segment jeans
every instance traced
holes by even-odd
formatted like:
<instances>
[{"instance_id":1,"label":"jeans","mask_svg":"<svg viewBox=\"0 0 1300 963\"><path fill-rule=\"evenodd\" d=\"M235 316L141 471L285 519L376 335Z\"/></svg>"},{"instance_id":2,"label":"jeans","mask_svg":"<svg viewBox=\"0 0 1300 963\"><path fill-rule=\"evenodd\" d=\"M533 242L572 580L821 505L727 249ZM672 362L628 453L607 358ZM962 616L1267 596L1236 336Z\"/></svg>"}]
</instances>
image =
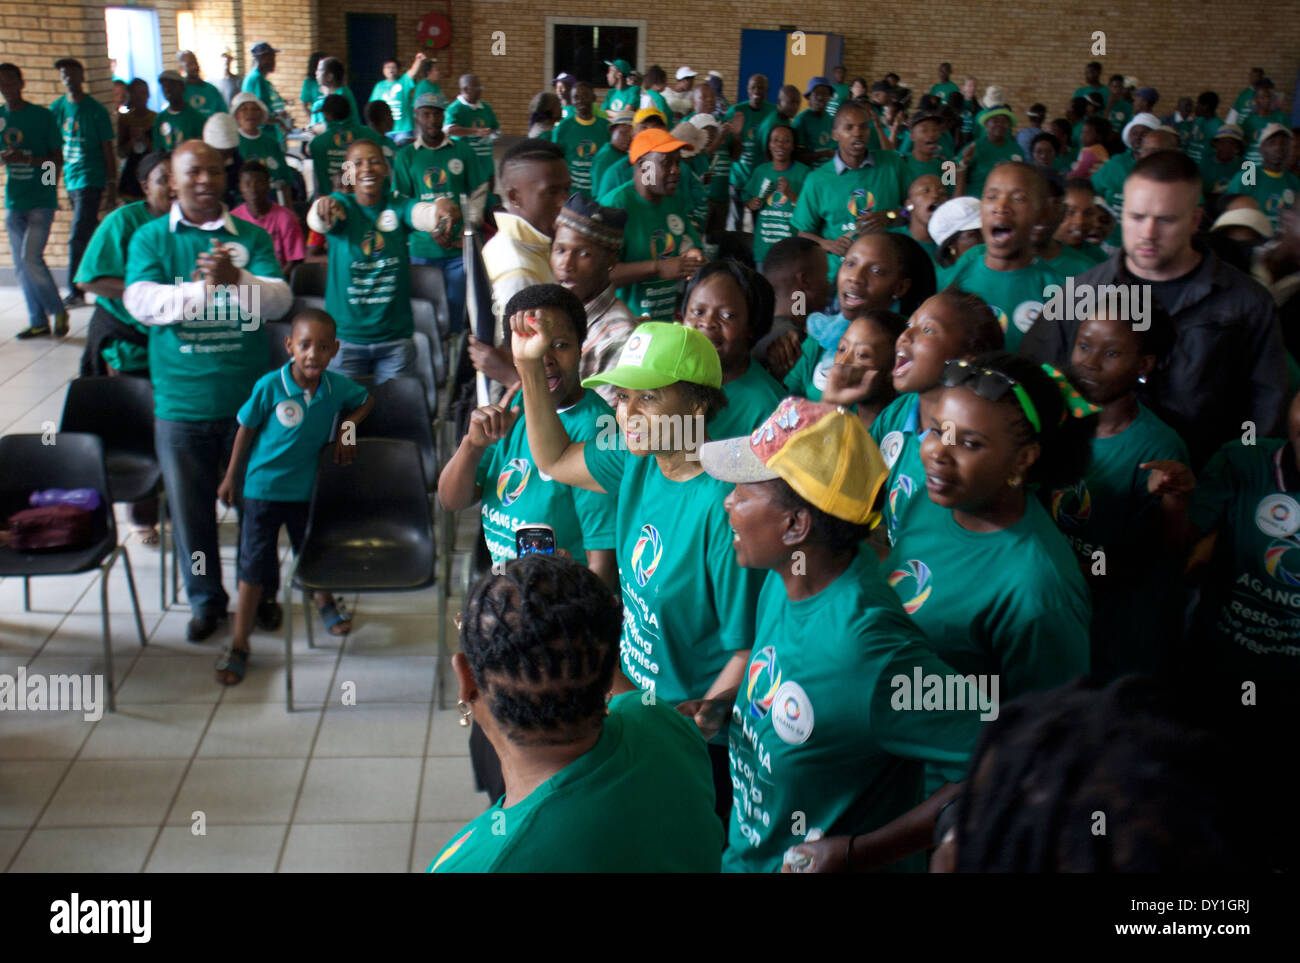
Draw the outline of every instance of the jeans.
<instances>
[{"instance_id":1,"label":"jeans","mask_svg":"<svg viewBox=\"0 0 1300 963\"><path fill-rule=\"evenodd\" d=\"M67 191L73 206L73 218L69 243L68 289L70 294L76 291L73 281L85 251L98 223L98 212L104 191L103 187L88 187Z\"/></svg>"},{"instance_id":2,"label":"jeans","mask_svg":"<svg viewBox=\"0 0 1300 963\"><path fill-rule=\"evenodd\" d=\"M227 612L229 597L222 585L221 566L215 505L217 489L224 475L237 429L236 419L232 417L213 421L183 422L155 419L155 443L166 490L181 573L194 617L221 616ZM193 556L196 551L202 553L198 560ZM203 574L194 574L197 567Z\"/></svg>"},{"instance_id":3,"label":"jeans","mask_svg":"<svg viewBox=\"0 0 1300 963\"><path fill-rule=\"evenodd\" d=\"M432 265L440 268L443 275L450 322L450 332L457 333L463 329L466 294L466 281L462 254L440 259L411 257L412 265Z\"/></svg>"},{"instance_id":4,"label":"jeans","mask_svg":"<svg viewBox=\"0 0 1300 963\"><path fill-rule=\"evenodd\" d=\"M328 367L348 377L368 376L373 375L376 385L403 375L417 377L415 345L412 337L392 341L369 344L360 344L340 340L340 348Z\"/></svg>"},{"instance_id":5,"label":"jeans","mask_svg":"<svg viewBox=\"0 0 1300 963\"><path fill-rule=\"evenodd\" d=\"M44 327L49 317L59 315L64 310L57 286L44 260L43 254L49 235L55 212L53 208L35 208L26 210L12 209L7 211L6 224L14 266L27 305L30 327Z\"/></svg>"}]
</instances>

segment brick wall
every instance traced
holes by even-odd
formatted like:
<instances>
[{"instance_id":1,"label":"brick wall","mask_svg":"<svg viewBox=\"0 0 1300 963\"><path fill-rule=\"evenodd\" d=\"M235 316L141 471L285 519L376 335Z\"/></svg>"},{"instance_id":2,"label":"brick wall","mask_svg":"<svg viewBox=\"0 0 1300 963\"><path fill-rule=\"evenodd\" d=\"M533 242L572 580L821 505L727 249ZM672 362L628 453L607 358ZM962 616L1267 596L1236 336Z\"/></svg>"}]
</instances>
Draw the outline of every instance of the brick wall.
<instances>
[{"instance_id":1,"label":"brick wall","mask_svg":"<svg viewBox=\"0 0 1300 963\"><path fill-rule=\"evenodd\" d=\"M1289 97L1300 62L1300 0L1278 0L1262 15L1241 15L1241 5L1223 0L1183 0L1176 16L1143 0L1113 0L1092 11L1068 8L1052 0L1016 0L1012 5L982 0L893 5L885 16L853 0L823 0L807 13L785 0L693 0L687 5L618 2L597 8L612 18L646 20L647 64L659 63L671 73L680 63L723 73L728 98L736 99L741 28L776 29L783 24L844 35L847 72L876 78L893 69L915 90L929 90L939 60L952 61L955 79L972 72L981 92L990 82L1002 85L1017 110L1041 99L1056 117L1082 79L1082 65L1092 59L1093 31L1106 32L1105 73L1129 73L1162 90L1161 112L1171 111L1178 96L1215 88L1227 104L1246 83L1249 66L1263 66ZM447 93L454 91L456 74L474 70L507 133L524 132L528 100L546 86L545 17L593 17L591 4L560 0L146 0L136 5L158 9L164 56L171 67L176 51L176 12L183 9L194 11L201 64L209 80L220 76L222 48L238 50L241 74L248 72L250 46L265 39L282 49L275 80L283 95L296 102L310 51L321 48L346 60L346 12L390 12L398 17L398 58L408 64L417 50L416 23L431 9L449 14L454 42L439 53ZM29 0L0 0L0 58L24 66L28 100L45 105L62 93L52 60L66 52L86 62L91 95L112 102L102 15L110 0L37 4ZM68 209L60 210L46 257L52 266L65 265ZM0 236L0 265L11 265L6 237ZM498 30L504 33L505 55L493 55Z\"/></svg>"}]
</instances>

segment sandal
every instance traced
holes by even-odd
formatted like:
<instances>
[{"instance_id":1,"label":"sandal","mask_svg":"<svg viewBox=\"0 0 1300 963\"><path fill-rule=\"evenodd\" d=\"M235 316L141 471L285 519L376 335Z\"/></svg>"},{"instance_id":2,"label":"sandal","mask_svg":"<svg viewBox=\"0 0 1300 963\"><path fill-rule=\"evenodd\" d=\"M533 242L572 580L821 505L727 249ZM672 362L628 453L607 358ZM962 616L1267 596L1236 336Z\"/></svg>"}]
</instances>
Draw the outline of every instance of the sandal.
<instances>
[{"instance_id":1,"label":"sandal","mask_svg":"<svg viewBox=\"0 0 1300 963\"><path fill-rule=\"evenodd\" d=\"M226 650L217 661L215 667L218 674L218 682L228 686L238 684L244 677L250 654L248 649L239 649L231 647ZM227 681L221 677L221 672L228 672L235 676L234 681Z\"/></svg>"},{"instance_id":2,"label":"sandal","mask_svg":"<svg viewBox=\"0 0 1300 963\"><path fill-rule=\"evenodd\" d=\"M139 526L134 529L134 533L139 544L146 546L154 546L158 545L160 538L159 533L156 526Z\"/></svg>"},{"instance_id":3,"label":"sandal","mask_svg":"<svg viewBox=\"0 0 1300 963\"><path fill-rule=\"evenodd\" d=\"M343 637L349 634L351 626L351 615L342 610L341 606L336 600L327 605L319 606L318 610L330 634L336 637ZM343 631L334 631L339 626L343 626Z\"/></svg>"}]
</instances>

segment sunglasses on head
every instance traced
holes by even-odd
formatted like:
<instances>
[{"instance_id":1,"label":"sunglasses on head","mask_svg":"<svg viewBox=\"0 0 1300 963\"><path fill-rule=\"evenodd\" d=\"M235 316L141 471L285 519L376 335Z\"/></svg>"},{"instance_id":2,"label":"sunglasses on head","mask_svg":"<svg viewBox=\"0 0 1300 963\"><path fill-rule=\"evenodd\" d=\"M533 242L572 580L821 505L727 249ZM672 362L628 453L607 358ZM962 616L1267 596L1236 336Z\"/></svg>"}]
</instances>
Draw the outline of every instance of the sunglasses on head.
<instances>
[{"instance_id":1,"label":"sunglasses on head","mask_svg":"<svg viewBox=\"0 0 1300 963\"><path fill-rule=\"evenodd\" d=\"M1000 400L1010 392L1014 394L1024 414L1036 433L1041 433L1041 422L1035 406L1024 388L1019 382L1002 372L973 365L966 360L949 360L945 365L941 380L943 387L965 386L983 399L996 402Z\"/></svg>"}]
</instances>

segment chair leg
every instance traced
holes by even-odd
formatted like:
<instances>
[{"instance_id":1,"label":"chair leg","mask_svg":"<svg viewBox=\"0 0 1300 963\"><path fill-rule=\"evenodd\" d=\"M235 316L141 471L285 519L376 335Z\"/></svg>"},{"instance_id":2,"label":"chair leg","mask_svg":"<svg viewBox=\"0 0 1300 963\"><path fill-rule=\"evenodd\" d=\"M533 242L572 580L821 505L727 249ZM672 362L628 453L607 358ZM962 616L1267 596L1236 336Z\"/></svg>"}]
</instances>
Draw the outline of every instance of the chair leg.
<instances>
[{"instance_id":1,"label":"chair leg","mask_svg":"<svg viewBox=\"0 0 1300 963\"><path fill-rule=\"evenodd\" d=\"M309 648L315 648L314 637L314 621L311 603L311 593L304 588L302 595L303 612L307 630L307 640Z\"/></svg>"},{"instance_id":2,"label":"chair leg","mask_svg":"<svg viewBox=\"0 0 1300 963\"><path fill-rule=\"evenodd\" d=\"M30 597L30 579L26 576L23 577L23 604L25 612L31 612Z\"/></svg>"},{"instance_id":3,"label":"chair leg","mask_svg":"<svg viewBox=\"0 0 1300 963\"><path fill-rule=\"evenodd\" d=\"M160 588L160 610L166 612L168 608L166 594L167 577L166 568L166 531L167 513L166 494L164 490L158 495L159 510L158 514L159 536L159 566Z\"/></svg>"},{"instance_id":4,"label":"chair leg","mask_svg":"<svg viewBox=\"0 0 1300 963\"><path fill-rule=\"evenodd\" d=\"M172 530L172 605L179 605L179 585L180 581L179 568L179 553L178 542L176 536L176 527L175 522L173 519Z\"/></svg>"},{"instance_id":5,"label":"chair leg","mask_svg":"<svg viewBox=\"0 0 1300 963\"><path fill-rule=\"evenodd\" d=\"M101 622L105 663L106 687L108 698L108 711L116 712L113 659L111 644L109 600L108 599L108 581L112 566L117 556L122 550L119 545L109 557L101 576Z\"/></svg>"},{"instance_id":6,"label":"chair leg","mask_svg":"<svg viewBox=\"0 0 1300 963\"><path fill-rule=\"evenodd\" d=\"M123 548L121 553L131 597L138 636L142 646L147 645L142 619L132 567L127 550Z\"/></svg>"},{"instance_id":7,"label":"chair leg","mask_svg":"<svg viewBox=\"0 0 1300 963\"><path fill-rule=\"evenodd\" d=\"M288 712L294 712L293 697L293 654L292 650L293 632L293 607L292 586L294 577L296 573L296 558L288 576L284 583L284 597L285 649L286 677L286 708Z\"/></svg>"}]
</instances>

